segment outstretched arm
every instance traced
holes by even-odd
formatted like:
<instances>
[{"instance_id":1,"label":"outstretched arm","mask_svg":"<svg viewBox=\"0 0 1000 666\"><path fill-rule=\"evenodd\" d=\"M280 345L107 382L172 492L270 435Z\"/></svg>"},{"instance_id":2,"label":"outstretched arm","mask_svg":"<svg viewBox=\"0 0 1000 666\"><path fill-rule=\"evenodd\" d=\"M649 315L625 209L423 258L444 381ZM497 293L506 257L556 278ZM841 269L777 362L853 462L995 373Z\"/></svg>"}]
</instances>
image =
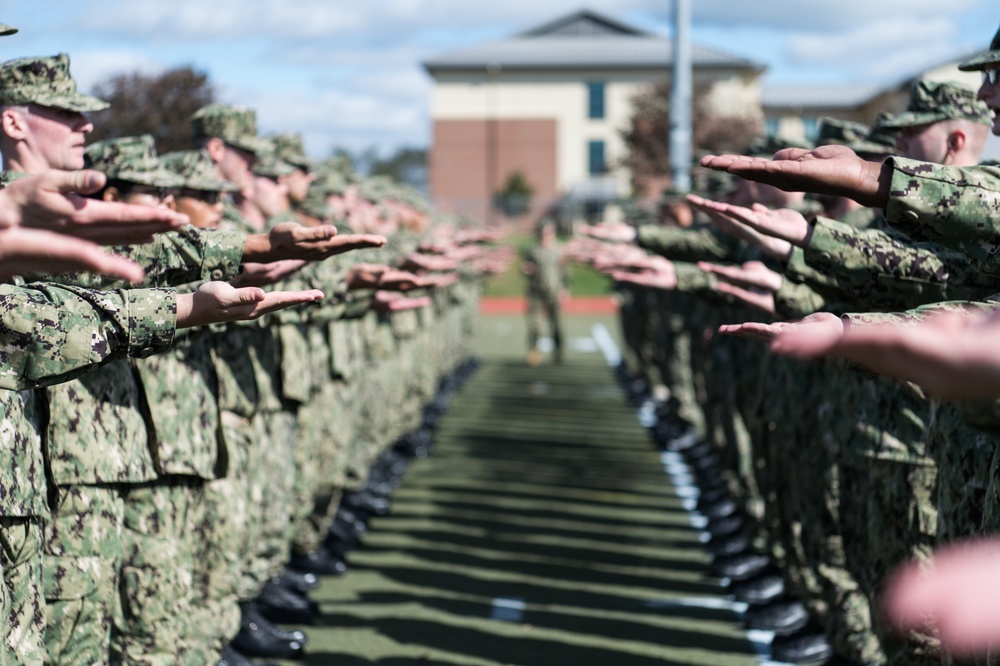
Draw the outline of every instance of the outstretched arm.
<instances>
[{"instance_id":1,"label":"outstretched arm","mask_svg":"<svg viewBox=\"0 0 1000 666\"><path fill-rule=\"evenodd\" d=\"M765 183L786 191L802 191L848 197L868 207L885 208L888 202L892 173L892 166L865 161L845 146L823 146L814 150L788 149L777 152L772 160L735 155L706 156L701 159L701 166L731 173L752 180Z\"/></svg>"}]
</instances>

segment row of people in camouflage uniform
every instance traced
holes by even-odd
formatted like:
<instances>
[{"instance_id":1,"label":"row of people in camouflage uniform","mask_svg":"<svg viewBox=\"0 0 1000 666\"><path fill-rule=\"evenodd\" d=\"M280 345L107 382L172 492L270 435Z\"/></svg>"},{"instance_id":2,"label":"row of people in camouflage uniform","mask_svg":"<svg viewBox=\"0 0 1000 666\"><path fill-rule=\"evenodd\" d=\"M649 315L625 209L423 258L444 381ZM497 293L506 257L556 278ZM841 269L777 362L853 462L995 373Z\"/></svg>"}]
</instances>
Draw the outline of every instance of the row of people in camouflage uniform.
<instances>
[{"instance_id":1,"label":"row of people in camouflage uniform","mask_svg":"<svg viewBox=\"0 0 1000 666\"><path fill-rule=\"evenodd\" d=\"M308 159L297 135L259 137L252 109L212 104L193 115L191 150L158 156L151 137L125 137L83 146L92 126L86 115L108 104L77 91L66 56L13 59L0 65L0 148L4 163L0 210L21 211L24 221L3 226L0 268L10 279L3 286L3 445L0 449L0 552L3 631L0 664L248 664L251 657L285 658L303 653L305 633L277 628L271 621L308 621L317 611L307 595L319 576L344 572L344 554L364 527L365 516L382 511L407 458L427 447L426 427L444 406L438 385L468 358L467 340L481 275L503 269L505 257L485 246L491 238L431 212L416 193L378 178L361 181ZM103 254L84 237L115 247Z\"/></svg>"},{"instance_id":2,"label":"row of people in camouflage uniform","mask_svg":"<svg viewBox=\"0 0 1000 666\"><path fill-rule=\"evenodd\" d=\"M956 83L917 81L905 113L882 117L870 132L848 123L827 122L815 150L765 141L745 156L707 156L694 194L669 199L659 220L597 226L573 249L577 257L610 272L620 287L628 380L647 410L658 412L654 434L663 445L685 452L702 489L697 508L708 517L714 573L730 578L736 599L748 602L747 625L776 632L771 653L779 661L857 664L939 664L948 661L933 630L921 625L902 632L888 622L880 606L890 571L907 560L926 560L936 545L1000 531L1000 443L995 403L955 403L936 400L914 383L899 383L822 357L848 328L919 320L945 308L994 308L991 295L999 291L997 213L1000 184L995 166L977 164L990 128L1000 135L1000 31L987 52L960 65L962 70L983 70L983 83L978 92ZM794 356L774 355L753 339L772 341L773 350ZM989 653L980 662L996 663Z\"/></svg>"}]
</instances>

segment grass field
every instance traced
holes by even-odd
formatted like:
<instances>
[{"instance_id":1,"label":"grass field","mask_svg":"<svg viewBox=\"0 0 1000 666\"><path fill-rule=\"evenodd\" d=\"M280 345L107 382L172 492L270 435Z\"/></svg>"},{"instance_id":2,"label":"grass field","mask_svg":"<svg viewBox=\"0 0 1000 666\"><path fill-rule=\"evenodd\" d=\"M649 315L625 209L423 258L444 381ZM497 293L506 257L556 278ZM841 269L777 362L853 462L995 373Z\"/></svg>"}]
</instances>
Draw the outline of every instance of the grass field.
<instances>
[{"instance_id":1,"label":"grass field","mask_svg":"<svg viewBox=\"0 0 1000 666\"><path fill-rule=\"evenodd\" d=\"M507 272L490 280L486 285L485 297L499 297L520 296L524 295L526 287L526 279L521 270L520 252L528 247L532 242L531 237L515 237L507 241L518 250L518 255ZM569 276L570 292L572 296L583 297L603 296L609 294L611 290L611 280L602 274L589 267L571 263L569 267Z\"/></svg>"}]
</instances>

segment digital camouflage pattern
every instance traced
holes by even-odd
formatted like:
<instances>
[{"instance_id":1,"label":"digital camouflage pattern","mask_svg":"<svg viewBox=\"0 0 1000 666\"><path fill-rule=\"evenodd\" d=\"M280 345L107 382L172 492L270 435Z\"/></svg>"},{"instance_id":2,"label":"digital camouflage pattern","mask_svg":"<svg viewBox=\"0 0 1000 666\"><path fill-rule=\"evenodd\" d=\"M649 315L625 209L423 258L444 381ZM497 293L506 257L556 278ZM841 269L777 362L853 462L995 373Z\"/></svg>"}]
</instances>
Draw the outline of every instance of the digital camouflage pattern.
<instances>
[{"instance_id":1,"label":"digital camouflage pattern","mask_svg":"<svg viewBox=\"0 0 1000 666\"><path fill-rule=\"evenodd\" d=\"M896 154L895 141L898 130L884 126L891 117L889 113L880 112L870 131L865 136L846 144L849 148L860 155L877 157L890 156Z\"/></svg>"},{"instance_id":2,"label":"digital camouflage pattern","mask_svg":"<svg viewBox=\"0 0 1000 666\"><path fill-rule=\"evenodd\" d=\"M222 179L217 176L213 162L206 150L192 150L169 153L160 156L160 162L164 169L180 178L179 187L210 192L237 192L241 189L238 185Z\"/></svg>"},{"instance_id":3,"label":"digital camouflage pattern","mask_svg":"<svg viewBox=\"0 0 1000 666\"><path fill-rule=\"evenodd\" d=\"M173 290L147 289L118 292L104 292L69 286L35 283L22 288L0 284L0 317L4 323L2 333L3 347L0 351L0 388L15 390L64 382L89 371L99 364L127 356L147 356L167 348L172 343L176 322L176 299Z\"/></svg>"},{"instance_id":4,"label":"digital camouflage pattern","mask_svg":"<svg viewBox=\"0 0 1000 666\"><path fill-rule=\"evenodd\" d=\"M305 171L312 171L314 168L314 162L307 156L305 152L301 135L297 133L284 133L274 135L270 137L278 158L283 161Z\"/></svg>"},{"instance_id":5,"label":"digital camouflage pattern","mask_svg":"<svg viewBox=\"0 0 1000 666\"><path fill-rule=\"evenodd\" d=\"M849 145L866 137L870 132L870 128L862 123L837 119L828 117L820 118L819 132L816 141L816 146L829 145Z\"/></svg>"},{"instance_id":6,"label":"digital camouflage pattern","mask_svg":"<svg viewBox=\"0 0 1000 666\"><path fill-rule=\"evenodd\" d=\"M843 223L823 217L817 218L809 244L802 254L803 261L813 270L823 275L825 279L819 288L828 299L840 301L852 307L903 309L937 301L983 298L1000 290L1000 278L979 272L964 254L931 242L914 243L898 232L886 232L876 229L860 230ZM789 275L809 284L811 275L792 262L787 269Z\"/></svg>"},{"instance_id":7,"label":"digital camouflage pattern","mask_svg":"<svg viewBox=\"0 0 1000 666\"><path fill-rule=\"evenodd\" d=\"M957 250L969 256L979 270L992 274L1000 272L1000 167L959 167L938 165L897 157L887 162L893 169L886 215L888 224L915 239L933 241Z\"/></svg>"},{"instance_id":8,"label":"digital camouflage pattern","mask_svg":"<svg viewBox=\"0 0 1000 666\"><path fill-rule=\"evenodd\" d=\"M172 188L179 186L182 182L180 178L164 168L158 158L153 137L147 134L139 137L128 137L109 139L91 144L86 149L84 154L85 168L91 168L102 172L110 179L126 181L143 185Z\"/></svg>"},{"instance_id":9,"label":"digital camouflage pattern","mask_svg":"<svg viewBox=\"0 0 1000 666\"><path fill-rule=\"evenodd\" d=\"M69 73L70 60L67 54L59 54L55 56L39 58L19 58L7 61L0 65L0 106L9 105L35 104L77 112L91 112L103 110L110 106L103 100L78 92L76 83Z\"/></svg>"},{"instance_id":10,"label":"digital camouflage pattern","mask_svg":"<svg viewBox=\"0 0 1000 666\"><path fill-rule=\"evenodd\" d=\"M199 109L192 117L192 126L193 140L198 141L217 137L226 143L255 154L266 151L267 147L257 135L257 125L256 112L248 108L232 105L212 104Z\"/></svg>"},{"instance_id":11,"label":"digital camouflage pattern","mask_svg":"<svg viewBox=\"0 0 1000 666\"><path fill-rule=\"evenodd\" d=\"M919 80L912 85L907 110L882 122L883 129L896 129L921 126L947 120L964 120L986 125L992 125L992 113L986 103L977 98L977 91L961 83Z\"/></svg>"}]
</instances>

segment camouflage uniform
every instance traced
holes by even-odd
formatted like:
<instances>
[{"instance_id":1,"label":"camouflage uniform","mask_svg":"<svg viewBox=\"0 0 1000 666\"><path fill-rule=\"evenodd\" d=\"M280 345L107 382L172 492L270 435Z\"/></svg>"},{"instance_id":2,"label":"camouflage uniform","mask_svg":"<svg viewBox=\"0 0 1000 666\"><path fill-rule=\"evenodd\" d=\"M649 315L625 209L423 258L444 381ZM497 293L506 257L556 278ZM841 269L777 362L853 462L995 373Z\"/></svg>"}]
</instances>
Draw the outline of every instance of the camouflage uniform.
<instances>
[{"instance_id":1,"label":"camouflage uniform","mask_svg":"<svg viewBox=\"0 0 1000 666\"><path fill-rule=\"evenodd\" d=\"M185 605L190 584L190 553L178 551L178 539L197 484L185 482L167 490L158 468L157 426L164 427L162 421L147 422L147 415L159 415L173 406L155 401L158 386L141 386L142 373L135 367L120 363L84 378L79 389L76 384L48 391L50 419L48 433L51 474L60 491L51 529L46 534L46 594L50 602L50 620L47 632L51 660L74 662L89 654L107 653L113 634L114 660L129 663L168 663L176 658L181 632L177 626L188 613L173 614ZM242 252L243 235L190 229L159 237L153 244L121 248L119 252L147 267L146 283L176 285L235 276ZM172 187L181 181L160 168L150 137L109 140L92 145L87 152L87 165L104 171L113 182ZM109 287L102 278L80 276L61 280ZM91 579L82 589L72 576L81 570ZM79 626L81 613L92 613L95 621ZM92 441L94 424L104 424L96 441ZM102 577L88 573L99 564ZM102 535L92 544L91 535Z\"/></svg>"},{"instance_id":2,"label":"camouflage uniform","mask_svg":"<svg viewBox=\"0 0 1000 666\"><path fill-rule=\"evenodd\" d=\"M538 244L525 251L524 261L532 263L535 272L529 276L527 288L528 306L527 316L528 346L529 350L536 350L543 325L543 319L547 319L557 356L562 354L562 331L560 297L566 286L567 278L558 243L554 241L552 246L548 247Z\"/></svg>"},{"instance_id":3,"label":"camouflage uniform","mask_svg":"<svg viewBox=\"0 0 1000 666\"><path fill-rule=\"evenodd\" d=\"M127 355L147 355L166 349L173 339L175 303L174 294L168 290L134 290L126 292L96 292L73 287L37 284L22 288L0 284L5 351L0 368L0 401L4 414L6 444L0 448L7 458L0 466L0 486L5 490L0 496L0 566L3 572L6 627L2 638L10 663L39 664L46 660L43 638L46 608L42 591L42 522L48 518L48 487L44 470L39 403L34 393L23 389L66 381Z\"/></svg>"}]
</instances>

